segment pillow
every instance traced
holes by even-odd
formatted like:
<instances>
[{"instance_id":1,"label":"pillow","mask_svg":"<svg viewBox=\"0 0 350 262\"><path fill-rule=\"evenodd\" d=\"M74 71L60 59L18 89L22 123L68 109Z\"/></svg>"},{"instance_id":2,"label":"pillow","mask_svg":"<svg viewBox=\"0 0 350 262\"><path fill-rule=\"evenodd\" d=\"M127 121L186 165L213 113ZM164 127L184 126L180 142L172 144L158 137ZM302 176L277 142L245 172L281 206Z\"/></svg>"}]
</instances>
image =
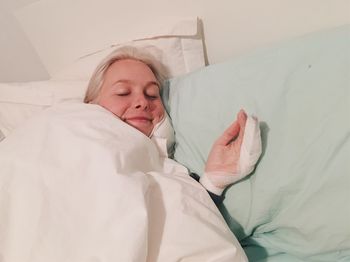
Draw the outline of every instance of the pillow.
<instances>
[{"instance_id":1,"label":"pillow","mask_svg":"<svg viewBox=\"0 0 350 262\"><path fill-rule=\"evenodd\" d=\"M239 109L244 108L248 113L258 115L260 122L263 145L263 154L254 173L246 179L230 187L226 192L224 203L221 210L231 229L240 240L251 261L343 261L350 258L350 209L348 204L350 200L350 166L349 162L350 148L350 130L349 123L350 101L349 97L350 79L350 25L309 35L220 64L209 66L187 75L172 79L165 94L166 106L174 126L176 145L174 158L194 172L202 175L207 156L213 142L234 119Z\"/></svg>"},{"instance_id":2,"label":"pillow","mask_svg":"<svg viewBox=\"0 0 350 262\"><path fill-rule=\"evenodd\" d=\"M83 100L88 82L78 81L38 81L36 82L12 83L0 83L0 137L4 138L6 136L15 128L33 115L50 106L67 100Z\"/></svg>"},{"instance_id":3,"label":"pillow","mask_svg":"<svg viewBox=\"0 0 350 262\"><path fill-rule=\"evenodd\" d=\"M159 61L166 65L168 70L166 77L170 78L188 73L205 66L204 53L202 41L200 37L179 37L157 37L153 39L146 39L131 41L120 44L115 44L108 48L87 55L76 60L75 62L52 75L51 79L56 80L88 80L96 67L100 62L104 58L108 55L115 49L122 46L134 46L143 49L145 49Z\"/></svg>"}]
</instances>

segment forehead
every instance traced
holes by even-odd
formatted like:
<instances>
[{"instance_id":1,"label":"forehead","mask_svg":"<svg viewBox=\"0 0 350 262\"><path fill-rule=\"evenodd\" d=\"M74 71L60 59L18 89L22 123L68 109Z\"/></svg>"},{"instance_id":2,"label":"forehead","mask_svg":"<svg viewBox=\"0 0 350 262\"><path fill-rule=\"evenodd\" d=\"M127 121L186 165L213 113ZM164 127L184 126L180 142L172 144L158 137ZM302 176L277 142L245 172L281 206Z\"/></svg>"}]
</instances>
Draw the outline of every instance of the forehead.
<instances>
[{"instance_id":1,"label":"forehead","mask_svg":"<svg viewBox=\"0 0 350 262\"><path fill-rule=\"evenodd\" d=\"M112 63L106 71L104 78L105 81L113 81L126 80L136 82L158 82L154 74L148 65L140 61L131 59L122 59Z\"/></svg>"}]
</instances>

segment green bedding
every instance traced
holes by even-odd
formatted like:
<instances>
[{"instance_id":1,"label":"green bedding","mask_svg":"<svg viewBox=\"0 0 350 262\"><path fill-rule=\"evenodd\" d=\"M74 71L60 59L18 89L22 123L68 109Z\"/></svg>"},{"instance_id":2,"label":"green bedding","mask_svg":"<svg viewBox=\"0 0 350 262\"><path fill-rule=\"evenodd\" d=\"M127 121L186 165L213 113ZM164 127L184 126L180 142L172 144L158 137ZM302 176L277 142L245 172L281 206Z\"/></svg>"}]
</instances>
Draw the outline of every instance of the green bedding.
<instances>
[{"instance_id":1,"label":"green bedding","mask_svg":"<svg viewBox=\"0 0 350 262\"><path fill-rule=\"evenodd\" d=\"M350 26L346 26L305 36L219 64L209 66L191 74L170 80L168 88L165 93L167 108L172 119L176 134L176 143L175 159L199 174L203 172L205 161L214 140L235 118L237 112L241 108L259 117L263 143L263 154L254 173L246 179L230 187L226 192L224 204L221 210L231 229L239 239L251 261L350 261L350 83Z\"/></svg>"}]
</instances>

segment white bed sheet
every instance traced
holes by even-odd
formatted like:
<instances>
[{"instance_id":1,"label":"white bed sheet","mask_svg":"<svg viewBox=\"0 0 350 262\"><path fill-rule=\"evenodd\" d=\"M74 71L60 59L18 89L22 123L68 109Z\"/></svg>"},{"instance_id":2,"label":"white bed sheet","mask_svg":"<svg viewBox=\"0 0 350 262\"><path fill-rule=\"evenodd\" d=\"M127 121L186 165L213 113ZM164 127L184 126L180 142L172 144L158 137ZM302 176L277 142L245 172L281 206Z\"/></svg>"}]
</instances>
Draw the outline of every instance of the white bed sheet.
<instances>
[{"instance_id":1,"label":"white bed sheet","mask_svg":"<svg viewBox=\"0 0 350 262\"><path fill-rule=\"evenodd\" d=\"M114 261L247 261L245 254L206 192L198 183L188 176L186 169L172 160L161 156L154 142L135 129L126 124L100 106L80 103L62 103L43 112L12 133L0 143L0 257L3 262L44 262Z\"/></svg>"}]
</instances>

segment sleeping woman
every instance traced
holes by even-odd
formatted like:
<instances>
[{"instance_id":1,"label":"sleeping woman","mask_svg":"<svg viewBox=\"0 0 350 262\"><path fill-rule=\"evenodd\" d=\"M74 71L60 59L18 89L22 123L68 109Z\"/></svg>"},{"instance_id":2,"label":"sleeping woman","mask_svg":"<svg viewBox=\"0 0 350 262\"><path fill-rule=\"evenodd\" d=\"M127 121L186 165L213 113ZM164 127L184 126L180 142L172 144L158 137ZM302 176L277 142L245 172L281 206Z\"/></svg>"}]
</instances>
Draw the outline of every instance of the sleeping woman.
<instances>
[{"instance_id":1,"label":"sleeping woman","mask_svg":"<svg viewBox=\"0 0 350 262\"><path fill-rule=\"evenodd\" d=\"M0 143L0 261L40 262L133 261L137 262L148 261L247 261L246 255L212 200L220 202L223 190L251 172L260 154L260 136L257 119L247 116L244 111L239 112L236 120L214 143L199 183L190 176L187 168L168 157L174 140L174 132L161 100L162 80L161 65L149 55L135 48L123 48L114 52L98 66L91 79L85 97L85 102L66 102L52 107L35 116L16 129Z\"/></svg>"},{"instance_id":2,"label":"sleeping woman","mask_svg":"<svg viewBox=\"0 0 350 262\"><path fill-rule=\"evenodd\" d=\"M169 123L164 123L167 117L160 95L164 77L165 67L148 53L132 47L123 47L113 52L98 65L90 80L84 101L86 103L98 104L111 112L126 123L132 126L150 138L162 124L169 128ZM220 204L223 199L221 195L227 186L241 179L253 171L255 165L261 153L261 143L257 118L248 119L249 137L245 139L244 149L241 156L241 151L248 115L242 110L237 114L237 118L214 143L206 163L205 172L201 179L197 174L191 173L191 176L202 183L216 204ZM248 149L246 144L250 144Z\"/></svg>"}]
</instances>

